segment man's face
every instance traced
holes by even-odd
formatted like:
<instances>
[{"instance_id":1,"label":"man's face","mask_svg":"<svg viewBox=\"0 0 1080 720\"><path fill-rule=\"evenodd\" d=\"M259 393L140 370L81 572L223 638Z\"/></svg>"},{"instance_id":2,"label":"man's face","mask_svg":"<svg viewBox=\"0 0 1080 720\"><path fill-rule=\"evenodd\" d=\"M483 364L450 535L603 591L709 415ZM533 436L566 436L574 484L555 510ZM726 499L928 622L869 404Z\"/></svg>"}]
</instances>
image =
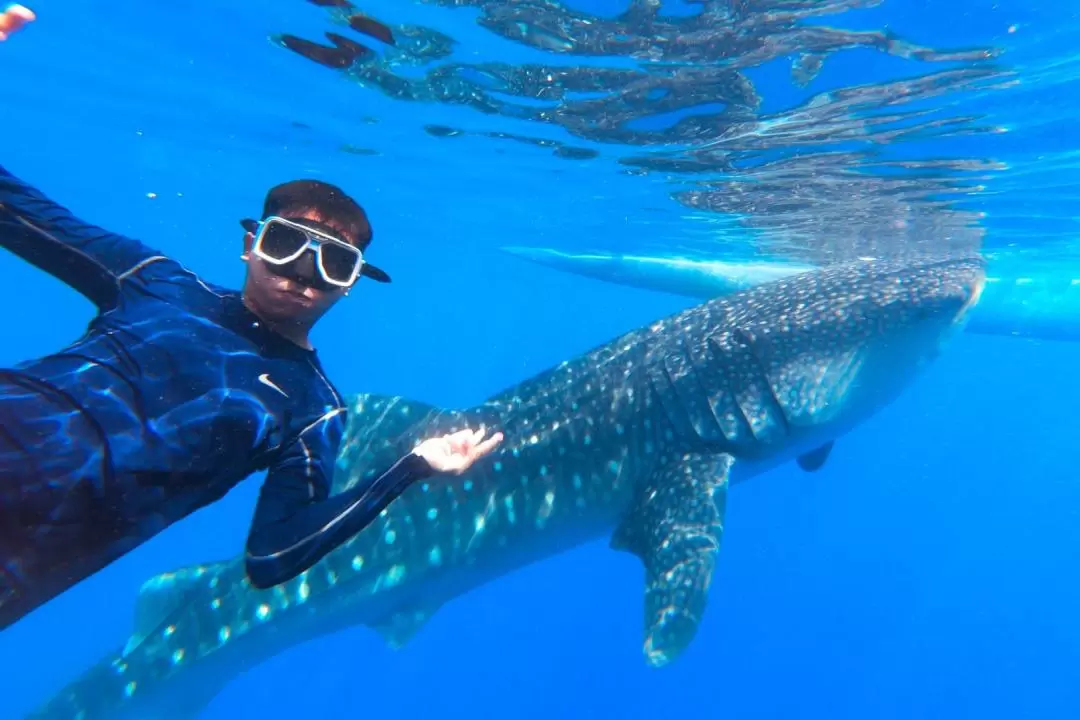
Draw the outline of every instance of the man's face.
<instances>
[{"instance_id":1,"label":"man's face","mask_svg":"<svg viewBox=\"0 0 1080 720\"><path fill-rule=\"evenodd\" d=\"M294 262L284 266L272 266L250 252L254 243L254 235L249 232L244 237L244 258L248 267L244 296L263 318L279 322L292 322L303 327L310 327L320 318L344 295L345 289L323 285L312 286L319 274L314 253L309 250ZM313 211L290 215L289 219L302 223L304 219L323 223L323 218Z\"/></svg>"}]
</instances>

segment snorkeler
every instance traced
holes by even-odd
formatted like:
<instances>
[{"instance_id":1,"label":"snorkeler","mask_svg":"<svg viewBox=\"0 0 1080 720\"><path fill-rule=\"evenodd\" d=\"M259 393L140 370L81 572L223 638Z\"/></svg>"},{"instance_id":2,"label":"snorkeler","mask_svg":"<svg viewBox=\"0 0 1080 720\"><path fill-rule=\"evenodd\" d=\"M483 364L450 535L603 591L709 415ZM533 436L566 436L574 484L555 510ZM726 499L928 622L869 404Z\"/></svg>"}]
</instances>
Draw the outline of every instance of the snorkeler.
<instances>
[{"instance_id":1,"label":"snorkeler","mask_svg":"<svg viewBox=\"0 0 1080 720\"><path fill-rule=\"evenodd\" d=\"M13 4L0 11L0 41L4 41L13 33L19 30L26 24L35 20L35 14L27 8L21 5Z\"/></svg>"},{"instance_id":2,"label":"snorkeler","mask_svg":"<svg viewBox=\"0 0 1080 720\"><path fill-rule=\"evenodd\" d=\"M461 473L500 443L503 434L468 430L426 440L368 484L330 497L331 480L347 414L341 397L324 373L308 337L313 325L362 278L389 283L390 277L365 259L373 233L364 209L334 185L302 179L273 187L266 196L261 220L242 219L246 279L241 293L210 284L177 262L136 240L88 224L0 167L0 245L71 286L99 308L83 337L59 352L0 371L0 630L193 512L217 500L253 472L268 468L247 540L246 571L253 586L264 589L294 577L362 529L415 480L440 472Z\"/></svg>"}]
</instances>

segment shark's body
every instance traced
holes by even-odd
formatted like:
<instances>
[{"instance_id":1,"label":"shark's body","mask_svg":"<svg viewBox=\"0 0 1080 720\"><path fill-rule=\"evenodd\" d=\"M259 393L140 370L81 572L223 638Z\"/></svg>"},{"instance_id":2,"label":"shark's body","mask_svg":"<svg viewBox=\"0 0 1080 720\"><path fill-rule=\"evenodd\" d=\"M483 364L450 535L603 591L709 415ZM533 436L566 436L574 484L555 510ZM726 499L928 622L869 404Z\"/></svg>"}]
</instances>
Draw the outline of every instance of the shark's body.
<instances>
[{"instance_id":1,"label":"shark's body","mask_svg":"<svg viewBox=\"0 0 1080 720\"><path fill-rule=\"evenodd\" d=\"M1080 266L1075 261L1053 262L1002 255L988 260L986 288L977 308L966 325L966 331L979 334L1047 340L1080 342ZM730 261L666 256L567 252L547 248L505 247L504 251L535 263L563 271L617 284L669 293L684 297L705 300L815 269L813 265L781 260Z\"/></svg>"},{"instance_id":2,"label":"shark's body","mask_svg":"<svg viewBox=\"0 0 1080 720\"><path fill-rule=\"evenodd\" d=\"M146 582L139 601L134 633L123 651L105 659L59 693L34 718L190 718L237 673L294 644L345 627L367 624L396 644L404 643L443 602L501 575L599 536L612 535L612 546L637 554L645 565L644 652L650 665L668 664L691 642L704 609L721 538L728 485L796 457L808 471L823 464L833 441L895 398L953 331L979 295L984 277L981 260L963 259L914 264L858 263L800 275L709 302L632 332L501 393L471 410L443 411L399 398L365 395L354 398L335 485L341 490L380 470L425 437L469 425L499 428L507 437L495 454L463 476L438 479L409 488L374 524L299 577L269 591L255 591L246 583L241 558L161 575Z\"/></svg>"}]
</instances>

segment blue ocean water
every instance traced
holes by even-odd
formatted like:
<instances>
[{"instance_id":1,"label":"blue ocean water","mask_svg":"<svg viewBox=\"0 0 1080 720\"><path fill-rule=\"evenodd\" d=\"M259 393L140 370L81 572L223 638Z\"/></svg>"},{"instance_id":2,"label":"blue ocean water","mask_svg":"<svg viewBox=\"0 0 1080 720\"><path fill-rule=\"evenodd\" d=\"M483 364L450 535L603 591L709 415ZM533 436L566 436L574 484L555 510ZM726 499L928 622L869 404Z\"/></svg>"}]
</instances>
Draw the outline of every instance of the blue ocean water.
<instances>
[{"instance_id":1,"label":"blue ocean water","mask_svg":"<svg viewBox=\"0 0 1080 720\"><path fill-rule=\"evenodd\" d=\"M419 91L435 88L426 72L452 61L473 85L410 101L374 81L318 65L270 41L283 33L325 43L325 32L347 33L329 9L300 0L243 3L227 0L210 9L199 3L39 3L38 21L0 49L5 85L0 162L91 221L149 240L217 283L242 281L240 218L257 211L267 186L299 176L321 177L350 189L368 208L377 232L370 257L394 276L394 284L356 291L318 327L314 338L327 369L342 391L397 394L444 406L466 405L693 301L537 268L499 251L504 245L824 259L943 239L1046 260L1060 267L1076 261L1075 48L1080 20L1068 6L1012 0L725 3L741 12L742 53L780 46L780 58L740 66L761 101L729 122L759 121L729 135L712 127L687 137L662 133L681 117L613 105L551 123L496 103L514 97L504 71L530 63L554 67L716 66L721 56L674 60L588 50L571 56L552 30L534 30L556 9L610 20L626 9L626 2L518 3L510 22L493 28L497 3L369 2L358 9L387 25L421 27L413 56L352 33ZM962 335L902 398L838 443L825 469L811 476L788 466L732 490L720 560L702 630L686 655L662 671L645 668L640 652L642 577L639 561L598 541L503 577L442 607L403 650L393 651L364 626L309 640L237 676L203 711L200 718L370 715L500 718L693 716L755 718L1075 718L1080 707L1080 586L1074 581L1080 492L1069 459L1080 392L1071 378L1080 350L1072 343ZM20 718L126 640L140 583L165 569L233 556L242 545L260 477L252 477L221 502L189 518L0 635L0 717ZM91 307L61 283L8 256L0 291L9 324L0 362L7 365L54 350L81 333ZM789 36L782 16L806 7L834 9L811 23L890 36L942 52L991 47L1005 50L982 77L889 87L882 102L871 90L939 71L987 67L975 61L923 61L857 46L830 53L805 88L791 82L791 62L814 38ZM704 116L739 103L716 78L654 91L649 101L680 90ZM918 110L927 114L897 119L920 128L913 137L883 133L868 117ZM859 191L821 180L845 164L868 174ZM625 115L624 126L653 136L605 135L604 113ZM444 36L454 39L448 58L422 50ZM694 15L698 3L663 3L664 13ZM572 152L484 133L553 141ZM485 87L487 111L463 101ZM908 222L888 233L879 220L902 215ZM834 105L861 86L855 110ZM918 126L946 116L953 124Z\"/></svg>"}]
</instances>

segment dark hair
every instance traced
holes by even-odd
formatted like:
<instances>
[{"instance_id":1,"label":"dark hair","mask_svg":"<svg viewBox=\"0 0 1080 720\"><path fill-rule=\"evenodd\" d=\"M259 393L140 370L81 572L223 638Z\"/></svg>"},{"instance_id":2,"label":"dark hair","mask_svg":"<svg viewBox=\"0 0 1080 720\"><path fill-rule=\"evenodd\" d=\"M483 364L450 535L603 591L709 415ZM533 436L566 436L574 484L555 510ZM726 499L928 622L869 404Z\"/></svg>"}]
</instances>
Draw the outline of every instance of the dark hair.
<instances>
[{"instance_id":1,"label":"dark hair","mask_svg":"<svg viewBox=\"0 0 1080 720\"><path fill-rule=\"evenodd\" d=\"M275 186L266 194L262 218L272 215L283 217L298 217L310 211L318 213L324 223L336 227L345 234L346 238L362 250L366 249L373 237L373 231L365 211L358 203L336 186L318 180L304 179L292 181Z\"/></svg>"}]
</instances>

